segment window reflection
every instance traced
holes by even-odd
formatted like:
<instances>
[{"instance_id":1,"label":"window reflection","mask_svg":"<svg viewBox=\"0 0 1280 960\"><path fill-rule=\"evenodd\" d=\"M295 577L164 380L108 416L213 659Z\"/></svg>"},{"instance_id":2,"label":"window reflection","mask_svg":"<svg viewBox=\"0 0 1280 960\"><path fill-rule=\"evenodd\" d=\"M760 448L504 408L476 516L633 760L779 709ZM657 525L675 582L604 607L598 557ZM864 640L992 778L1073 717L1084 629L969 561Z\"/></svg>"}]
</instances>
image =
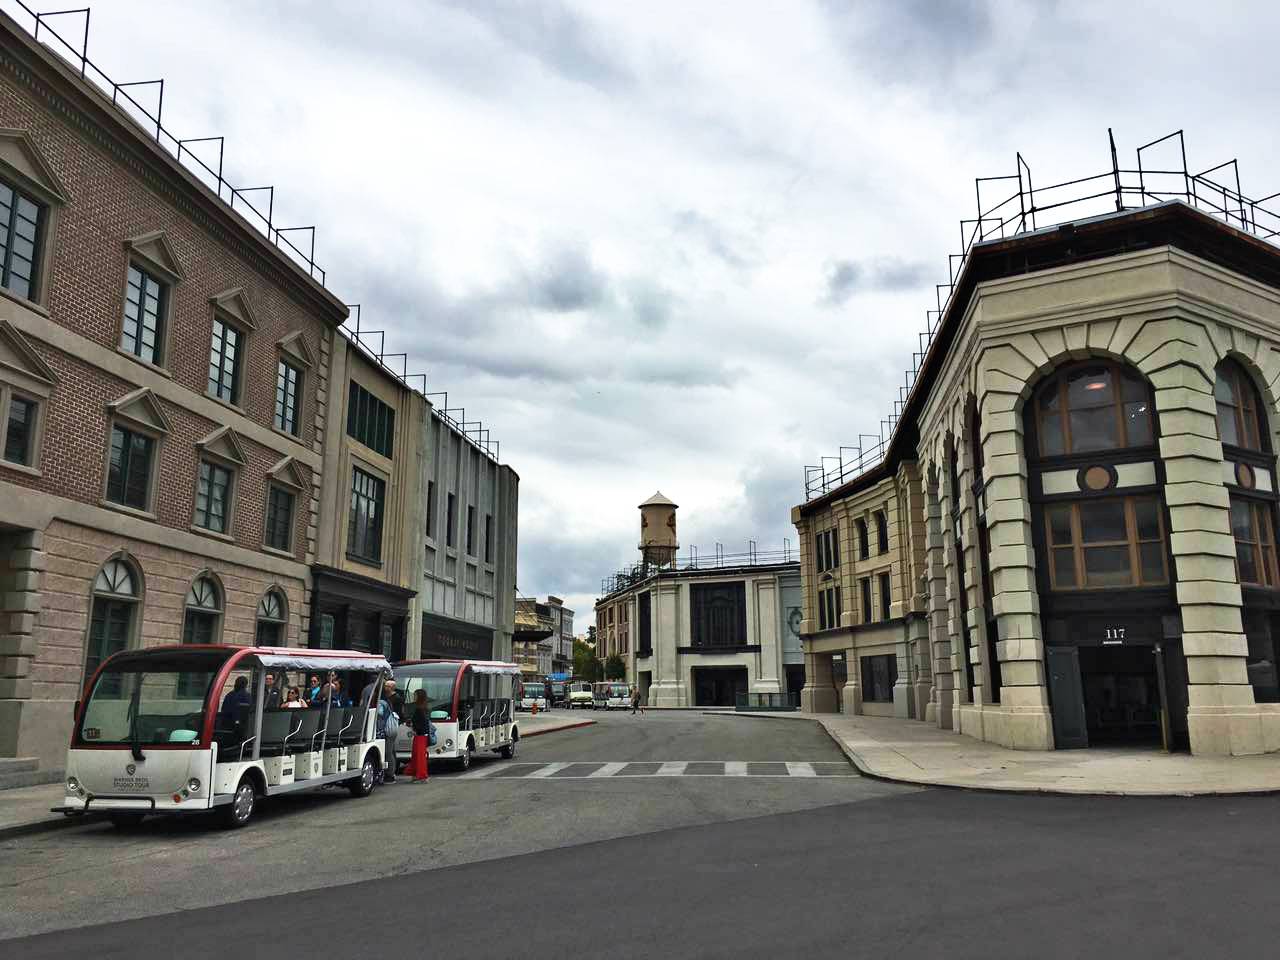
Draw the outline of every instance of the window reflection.
<instances>
[{"instance_id":1,"label":"window reflection","mask_svg":"<svg viewBox=\"0 0 1280 960\"><path fill-rule=\"evenodd\" d=\"M1153 441L1150 388L1137 374L1110 362L1074 367L1056 376L1039 389L1036 406L1040 452L1043 457L1147 445Z\"/></svg>"}]
</instances>

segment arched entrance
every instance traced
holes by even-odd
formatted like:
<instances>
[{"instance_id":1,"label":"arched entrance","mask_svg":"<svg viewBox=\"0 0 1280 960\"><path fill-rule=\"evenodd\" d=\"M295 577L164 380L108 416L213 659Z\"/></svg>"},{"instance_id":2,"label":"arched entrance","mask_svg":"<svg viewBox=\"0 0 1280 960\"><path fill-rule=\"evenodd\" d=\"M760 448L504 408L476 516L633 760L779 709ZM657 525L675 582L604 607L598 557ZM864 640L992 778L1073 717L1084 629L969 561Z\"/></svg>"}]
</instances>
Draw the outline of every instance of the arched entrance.
<instances>
[{"instance_id":1,"label":"arched entrance","mask_svg":"<svg viewBox=\"0 0 1280 960\"><path fill-rule=\"evenodd\" d=\"M1157 446L1157 426L1152 388L1136 369L1108 360L1089 360L1061 367L1036 388L1023 413L1039 596L1055 742L1058 749L1111 744L1146 744L1170 748L1187 746L1187 688L1168 532L1170 526L1163 494L1163 470Z\"/></svg>"}]
</instances>

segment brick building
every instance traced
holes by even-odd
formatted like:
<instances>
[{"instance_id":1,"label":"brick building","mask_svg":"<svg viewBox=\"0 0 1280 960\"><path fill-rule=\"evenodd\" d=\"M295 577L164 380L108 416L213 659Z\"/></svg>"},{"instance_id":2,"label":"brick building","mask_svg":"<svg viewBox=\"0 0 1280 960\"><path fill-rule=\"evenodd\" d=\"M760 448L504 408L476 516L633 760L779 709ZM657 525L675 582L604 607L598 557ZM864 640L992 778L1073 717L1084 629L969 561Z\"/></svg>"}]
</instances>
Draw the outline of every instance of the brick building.
<instances>
[{"instance_id":1,"label":"brick building","mask_svg":"<svg viewBox=\"0 0 1280 960\"><path fill-rule=\"evenodd\" d=\"M110 101L8 19L0 15L0 514L0 757L38 757L46 768L59 768L82 681L102 658L128 645L202 641L296 643L308 632L308 578L317 543L317 487L326 417L322 391L336 326L347 316L345 307L178 163Z\"/></svg>"}]
</instances>

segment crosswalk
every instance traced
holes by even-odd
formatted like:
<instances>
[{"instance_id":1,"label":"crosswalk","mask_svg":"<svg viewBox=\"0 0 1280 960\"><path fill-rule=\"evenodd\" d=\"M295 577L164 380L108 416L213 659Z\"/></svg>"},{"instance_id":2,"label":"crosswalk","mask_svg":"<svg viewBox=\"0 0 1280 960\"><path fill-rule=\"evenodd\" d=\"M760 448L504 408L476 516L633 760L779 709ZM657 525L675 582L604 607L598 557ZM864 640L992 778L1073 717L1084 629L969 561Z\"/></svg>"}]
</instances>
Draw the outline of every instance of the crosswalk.
<instances>
[{"instance_id":1,"label":"crosswalk","mask_svg":"<svg viewBox=\"0 0 1280 960\"><path fill-rule=\"evenodd\" d=\"M857 773L848 763L841 761L655 761L633 762L569 761L547 762L514 762L493 760L453 779L464 780L496 780L517 779L540 780L653 779L687 777L714 777L760 779L801 779L855 777Z\"/></svg>"}]
</instances>

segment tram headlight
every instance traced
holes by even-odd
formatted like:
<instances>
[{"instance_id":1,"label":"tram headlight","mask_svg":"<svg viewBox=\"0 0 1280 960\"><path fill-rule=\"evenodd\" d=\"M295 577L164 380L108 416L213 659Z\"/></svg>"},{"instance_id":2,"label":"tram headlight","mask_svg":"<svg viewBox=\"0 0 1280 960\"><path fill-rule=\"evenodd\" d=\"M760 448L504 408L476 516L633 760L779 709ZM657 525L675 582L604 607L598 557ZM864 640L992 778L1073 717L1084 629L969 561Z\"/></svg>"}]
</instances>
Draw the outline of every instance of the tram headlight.
<instances>
[{"instance_id":1,"label":"tram headlight","mask_svg":"<svg viewBox=\"0 0 1280 960\"><path fill-rule=\"evenodd\" d=\"M201 785L200 779L192 777L189 781L187 786L190 793L194 794L199 792Z\"/></svg>"},{"instance_id":2,"label":"tram headlight","mask_svg":"<svg viewBox=\"0 0 1280 960\"><path fill-rule=\"evenodd\" d=\"M447 739L445 743L446 749L452 749L454 745L452 739Z\"/></svg>"}]
</instances>

